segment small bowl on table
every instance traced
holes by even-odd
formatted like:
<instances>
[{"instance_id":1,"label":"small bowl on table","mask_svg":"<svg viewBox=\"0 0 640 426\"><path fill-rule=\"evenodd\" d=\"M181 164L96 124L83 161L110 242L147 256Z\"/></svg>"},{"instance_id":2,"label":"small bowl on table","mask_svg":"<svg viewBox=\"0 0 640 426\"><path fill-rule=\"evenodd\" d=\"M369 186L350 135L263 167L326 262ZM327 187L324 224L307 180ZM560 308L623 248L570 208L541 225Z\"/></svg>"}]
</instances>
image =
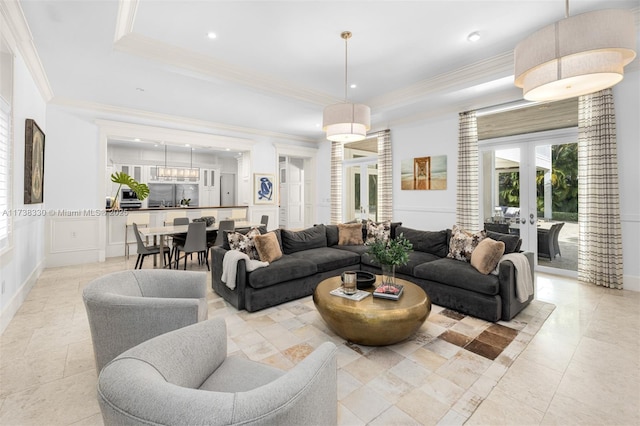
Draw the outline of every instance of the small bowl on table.
<instances>
[{"instance_id":1,"label":"small bowl on table","mask_svg":"<svg viewBox=\"0 0 640 426\"><path fill-rule=\"evenodd\" d=\"M365 271L345 271L348 272L355 272L357 276L357 280L356 284L358 289L365 289L370 287L374 284L376 280L376 276L372 273ZM344 274L345 273L341 274L341 279L344 279Z\"/></svg>"}]
</instances>

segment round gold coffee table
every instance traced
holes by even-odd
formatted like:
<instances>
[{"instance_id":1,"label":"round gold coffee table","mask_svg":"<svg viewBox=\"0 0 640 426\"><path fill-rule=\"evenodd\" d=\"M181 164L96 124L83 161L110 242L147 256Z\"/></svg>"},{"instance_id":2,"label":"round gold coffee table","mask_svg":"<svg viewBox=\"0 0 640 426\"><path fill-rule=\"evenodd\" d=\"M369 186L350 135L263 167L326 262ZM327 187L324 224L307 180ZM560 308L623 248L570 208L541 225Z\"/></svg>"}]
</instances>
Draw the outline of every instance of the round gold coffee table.
<instances>
[{"instance_id":1,"label":"round gold coffee table","mask_svg":"<svg viewBox=\"0 0 640 426\"><path fill-rule=\"evenodd\" d=\"M430 313L431 307L431 301L425 292L418 286L408 281L396 278L397 283L404 285L404 292L398 301L375 298L371 295L360 301L353 301L342 297L331 295L330 291L341 286L341 277L337 276L322 281L316 288L313 295L315 305L323 319L336 334L349 341L368 346L379 346L395 344L406 339L422 325ZM380 283L381 276L377 276L375 286ZM373 292L374 287L370 287L369 292Z\"/></svg>"}]
</instances>

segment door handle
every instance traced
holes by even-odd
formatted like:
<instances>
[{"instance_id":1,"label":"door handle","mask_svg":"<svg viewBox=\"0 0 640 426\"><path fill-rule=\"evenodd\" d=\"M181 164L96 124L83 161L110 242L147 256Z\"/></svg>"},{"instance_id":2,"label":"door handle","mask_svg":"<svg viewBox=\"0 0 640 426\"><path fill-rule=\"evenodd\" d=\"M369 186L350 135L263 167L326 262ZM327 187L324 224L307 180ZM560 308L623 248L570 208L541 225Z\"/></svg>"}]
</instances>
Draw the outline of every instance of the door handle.
<instances>
[{"instance_id":1,"label":"door handle","mask_svg":"<svg viewBox=\"0 0 640 426\"><path fill-rule=\"evenodd\" d=\"M532 226L535 222L535 219L534 214L530 214L530 223Z\"/></svg>"},{"instance_id":2,"label":"door handle","mask_svg":"<svg viewBox=\"0 0 640 426\"><path fill-rule=\"evenodd\" d=\"M521 219L521 223L524 224L526 224L526 219L522 218L524 219Z\"/></svg>"}]
</instances>

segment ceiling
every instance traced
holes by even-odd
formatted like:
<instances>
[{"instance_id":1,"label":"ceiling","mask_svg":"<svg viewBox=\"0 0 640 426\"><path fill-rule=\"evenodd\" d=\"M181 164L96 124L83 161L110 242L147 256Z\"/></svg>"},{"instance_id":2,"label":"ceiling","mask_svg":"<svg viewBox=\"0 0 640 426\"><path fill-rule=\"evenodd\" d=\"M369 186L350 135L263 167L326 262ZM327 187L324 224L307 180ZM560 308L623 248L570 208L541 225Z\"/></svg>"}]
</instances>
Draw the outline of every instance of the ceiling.
<instances>
[{"instance_id":1,"label":"ceiling","mask_svg":"<svg viewBox=\"0 0 640 426\"><path fill-rule=\"evenodd\" d=\"M348 83L358 85L348 90L348 99L371 106L373 131L448 111L461 111L521 99L521 91L513 86L513 47L534 30L565 17L563 0L511 1L452 0L442 1L250 1L128 0L56 1L22 0L20 4L52 94L51 103L95 112L96 116L115 113L134 121L149 118L186 123L224 134L247 132L271 137L316 142L324 139L321 127L323 107L343 100L345 48L339 33L347 29L353 33L348 45ZM602 8L634 9L637 22L638 1L572 0L571 15ZM468 33L478 31L482 38L474 43L467 41ZM209 31L217 34L215 39L208 38Z\"/></svg>"}]
</instances>

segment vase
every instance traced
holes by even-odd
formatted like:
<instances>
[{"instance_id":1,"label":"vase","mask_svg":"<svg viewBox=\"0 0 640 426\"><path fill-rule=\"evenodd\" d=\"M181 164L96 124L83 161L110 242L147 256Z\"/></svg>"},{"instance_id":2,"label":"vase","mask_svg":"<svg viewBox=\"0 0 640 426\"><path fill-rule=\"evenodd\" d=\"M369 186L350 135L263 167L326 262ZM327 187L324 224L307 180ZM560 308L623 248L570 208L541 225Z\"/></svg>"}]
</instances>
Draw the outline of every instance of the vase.
<instances>
[{"instance_id":1,"label":"vase","mask_svg":"<svg viewBox=\"0 0 640 426\"><path fill-rule=\"evenodd\" d=\"M382 270L382 284L385 285L395 285L395 265L382 264L381 266Z\"/></svg>"}]
</instances>

